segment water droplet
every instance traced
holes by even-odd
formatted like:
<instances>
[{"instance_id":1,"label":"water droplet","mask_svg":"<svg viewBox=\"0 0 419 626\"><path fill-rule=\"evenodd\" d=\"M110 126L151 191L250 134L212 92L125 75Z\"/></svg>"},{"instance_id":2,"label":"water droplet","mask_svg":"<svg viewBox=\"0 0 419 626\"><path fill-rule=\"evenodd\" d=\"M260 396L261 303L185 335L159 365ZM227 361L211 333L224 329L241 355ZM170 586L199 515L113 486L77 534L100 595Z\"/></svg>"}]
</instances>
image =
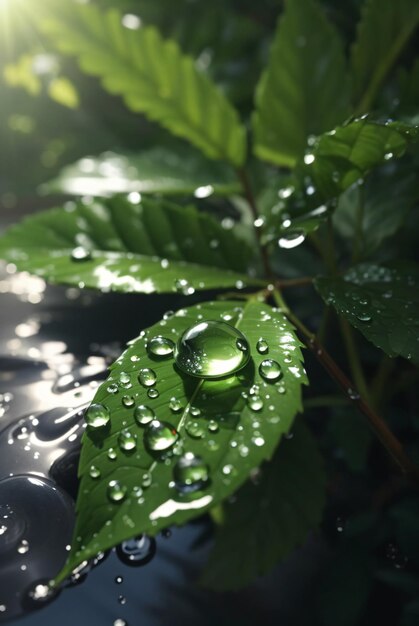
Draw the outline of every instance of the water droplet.
<instances>
[{"instance_id":1,"label":"water droplet","mask_svg":"<svg viewBox=\"0 0 419 626\"><path fill-rule=\"evenodd\" d=\"M264 405L263 401L261 397L257 395L250 395L247 401L247 404L251 410L256 412L261 411Z\"/></svg>"},{"instance_id":2,"label":"water droplet","mask_svg":"<svg viewBox=\"0 0 419 626\"><path fill-rule=\"evenodd\" d=\"M107 387L108 394L109 393L114 394L118 393L119 389L117 384L113 383Z\"/></svg>"},{"instance_id":3,"label":"water droplet","mask_svg":"<svg viewBox=\"0 0 419 626\"><path fill-rule=\"evenodd\" d=\"M145 387L149 387L153 386L156 382L157 380L157 376L154 370L153 370L149 368L144 368L139 371L138 375L138 379L141 385Z\"/></svg>"},{"instance_id":4,"label":"water droplet","mask_svg":"<svg viewBox=\"0 0 419 626\"><path fill-rule=\"evenodd\" d=\"M293 231L286 234L286 236L281 237L278 241L278 246L283 249L291 249L296 247L303 243L305 239L305 234L299 231Z\"/></svg>"},{"instance_id":5,"label":"water droplet","mask_svg":"<svg viewBox=\"0 0 419 626\"><path fill-rule=\"evenodd\" d=\"M190 452L187 452L178 460L174 468L174 478L177 489L182 493L192 493L201 489L209 482L209 472L208 467L204 462L201 457L197 456Z\"/></svg>"},{"instance_id":6,"label":"water droplet","mask_svg":"<svg viewBox=\"0 0 419 626\"><path fill-rule=\"evenodd\" d=\"M178 438L178 434L175 428L168 423L157 420L152 420L147 427L144 436L144 444L150 451L157 452L161 452L169 449L174 445Z\"/></svg>"},{"instance_id":7,"label":"water droplet","mask_svg":"<svg viewBox=\"0 0 419 626\"><path fill-rule=\"evenodd\" d=\"M135 404L135 400L133 396L125 395L124 395L122 399L122 403L126 408L130 408L131 407Z\"/></svg>"},{"instance_id":8,"label":"water droplet","mask_svg":"<svg viewBox=\"0 0 419 626\"><path fill-rule=\"evenodd\" d=\"M112 448L109 448L107 455L110 460L115 460L117 457L116 451Z\"/></svg>"},{"instance_id":9,"label":"water droplet","mask_svg":"<svg viewBox=\"0 0 419 626\"><path fill-rule=\"evenodd\" d=\"M181 411L183 407L182 408L182 404L176 397L172 397L169 402L169 407L173 413L177 413Z\"/></svg>"},{"instance_id":10,"label":"water droplet","mask_svg":"<svg viewBox=\"0 0 419 626\"><path fill-rule=\"evenodd\" d=\"M126 492L126 487L116 480L111 480L108 485L107 492L108 498L113 502L121 502L125 498Z\"/></svg>"},{"instance_id":11,"label":"water droplet","mask_svg":"<svg viewBox=\"0 0 419 626\"><path fill-rule=\"evenodd\" d=\"M116 547L116 553L119 559L126 565L136 567L145 565L151 561L156 552L156 544L155 539L146 535L141 535L137 537L123 542Z\"/></svg>"},{"instance_id":12,"label":"water droplet","mask_svg":"<svg viewBox=\"0 0 419 626\"><path fill-rule=\"evenodd\" d=\"M191 421L186 423L185 429L188 435L196 439L202 438L205 432L203 426L197 421Z\"/></svg>"},{"instance_id":13,"label":"water droplet","mask_svg":"<svg viewBox=\"0 0 419 626\"><path fill-rule=\"evenodd\" d=\"M218 432L219 430L219 423L215 420L210 420L208 423L208 428L209 432L214 433Z\"/></svg>"},{"instance_id":14,"label":"water droplet","mask_svg":"<svg viewBox=\"0 0 419 626\"><path fill-rule=\"evenodd\" d=\"M101 472L100 471L96 466L92 465L89 470L89 474L91 478L96 479L100 477L101 476Z\"/></svg>"},{"instance_id":15,"label":"water droplet","mask_svg":"<svg viewBox=\"0 0 419 626\"><path fill-rule=\"evenodd\" d=\"M123 577L121 576L116 576L115 579L114 578L116 584L122 584L123 580Z\"/></svg>"},{"instance_id":16,"label":"water droplet","mask_svg":"<svg viewBox=\"0 0 419 626\"><path fill-rule=\"evenodd\" d=\"M37 609L49 603L60 593L60 589L56 587L54 588L50 587L48 584L49 581L45 580L46 581L40 581L34 585L26 592L26 596L23 601L25 606L30 609Z\"/></svg>"},{"instance_id":17,"label":"water droplet","mask_svg":"<svg viewBox=\"0 0 419 626\"><path fill-rule=\"evenodd\" d=\"M124 388L129 388L132 386L131 382L131 378L129 374L126 372L121 372L118 378L120 386Z\"/></svg>"},{"instance_id":18,"label":"water droplet","mask_svg":"<svg viewBox=\"0 0 419 626\"><path fill-rule=\"evenodd\" d=\"M174 350L175 345L173 341L167 338L160 336L156 336L149 340L147 344L147 351L150 355L158 357L166 357L172 355Z\"/></svg>"},{"instance_id":19,"label":"water droplet","mask_svg":"<svg viewBox=\"0 0 419 626\"><path fill-rule=\"evenodd\" d=\"M120 433L118 437L118 443L120 448L125 451L133 451L136 447L136 438L135 434L133 434L127 429L123 429Z\"/></svg>"},{"instance_id":20,"label":"water droplet","mask_svg":"<svg viewBox=\"0 0 419 626\"><path fill-rule=\"evenodd\" d=\"M195 290L186 279L178 279L174 281L174 290L178 293L182 294L183 295L192 295L195 291Z\"/></svg>"},{"instance_id":21,"label":"water droplet","mask_svg":"<svg viewBox=\"0 0 419 626\"><path fill-rule=\"evenodd\" d=\"M269 351L269 346L266 340L262 338L260 338L257 343L257 351L261 354L267 354Z\"/></svg>"},{"instance_id":22,"label":"water droplet","mask_svg":"<svg viewBox=\"0 0 419 626\"><path fill-rule=\"evenodd\" d=\"M128 622L125 620L121 618L117 618L113 623L113 626L128 626Z\"/></svg>"},{"instance_id":23,"label":"water droplet","mask_svg":"<svg viewBox=\"0 0 419 626\"><path fill-rule=\"evenodd\" d=\"M366 311L361 311L357 313L356 316L358 319L359 320L363 322L369 322L373 319L372 318L371 314Z\"/></svg>"},{"instance_id":24,"label":"water droplet","mask_svg":"<svg viewBox=\"0 0 419 626\"><path fill-rule=\"evenodd\" d=\"M201 410L197 407L193 407L193 405L190 409L190 414L195 417L201 415Z\"/></svg>"},{"instance_id":25,"label":"water droplet","mask_svg":"<svg viewBox=\"0 0 419 626\"><path fill-rule=\"evenodd\" d=\"M150 472L145 472L142 477L141 482L143 488L147 488L151 486L152 482L152 476Z\"/></svg>"},{"instance_id":26,"label":"water droplet","mask_svg":"<svg viewBox=\"0 0 419 626\"><path fill-rule=\"evenodd\" d=\"M79 247L74 248L71 253L71 260L74 262L83 262L91 260L92 256L91 252L87 249L82 246L77 246Z\"/></svg>"},{"instance_id":27,"label":"water droplet","mask_svg":"<svg viewBox=\"0 0 419 626\"><path fill-rule=\"evenodd\" d=\"M151 399L156 399L158 396L159 398L159 393L157 389L153 388L149 388L147 392L147 396Z\"/></svg>"},{"instance_id":28,"label":"water droplet","mask_svg":"<svg viewBox=\"0 0 419 626\"><path fill-rule=\"evenodd\" d=\"M17 552L20 554L26 554L29 550L29 544L27 540L23 539L19 544L17 548Z\"/></svg>"},{"instance_id":29,"label":"water droplet","mask_svg":"<svg viewBox=\"0 0 419 626\"><path fill-rule=\"evenodd\" d=\"M270 381L275 381L279 379L282 375L282 371L279 363L274 360L270 359L265 359L267 360L262 361L259 367L259 373L265 380Z\"/></svg>"},{"instance_id":30,"label":"water droplet","mask_svg":"<svg viewBox=\"0 0 419 626\"><path fill-rule=\"evenodd\" d=\"M119 604L124 605L126 604L126 597L122 595L120 595L119 594L118 599Z\"/></svg>"},{"instance_id":31,"label":"water droplet","mask_svg":"<svg viewBox=\"0 0 419 626\"><path fill-rule=\"evenodd\" d=\"M249 360L250 354L248 342L242 333L232 326L225 322L213 321L203 321L186 330L175 347L175 357L176 363L181 370L190 375L205 378L217 378L231 374L243 368Z\"/></svg>"},{"instance_id":32,"label":"water droplet","mask_svg":"<svg viewBox=\"0 0 419 626\"><path fill-rule=\"evenodd\" d=\"M110 412L108 408L102 404L98 403L90 405L86 412L85 417L86 422L89 427L94 429L103 427L107 425L110 421Z\"/></svg>"},{"instance_id":33,"label":"water droplet","mask_svg":"<svg viewBox=\"0 0 419 626\"><path fill-rule=\"evenodd\" d=\"M140 405L135 408L134 413L134 417L138 425L144 426L151 422L155 418L155 414L153 410L149 407L145 405Z\"/></svg>"}]
</instances>

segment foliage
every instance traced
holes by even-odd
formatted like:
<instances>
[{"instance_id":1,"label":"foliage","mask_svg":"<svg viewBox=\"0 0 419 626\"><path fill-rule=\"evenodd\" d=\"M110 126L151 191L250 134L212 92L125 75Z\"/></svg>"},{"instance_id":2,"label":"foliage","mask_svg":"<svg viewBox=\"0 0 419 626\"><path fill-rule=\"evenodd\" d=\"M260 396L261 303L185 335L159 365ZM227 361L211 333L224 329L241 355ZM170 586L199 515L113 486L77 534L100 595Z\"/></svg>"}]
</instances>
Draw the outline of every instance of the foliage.
<instances>
[{"instance_id":1,"label":"foliage","mask_svg":"<svg viewBox=\"0 0 419 626\"><path fill-rule=\"evenodd\" d=\"M55 582L62 582L80 562L137 534L151 534L209 512L216 521L214 549L201 581L216 590L239 588L284 559L320 525L333 553L328 571L318 579L313 625L376 623L374 589L379 584L408 600L399 615L402 625L416 620L419 571L416 528L418 512L408 481L400 478L362 419L366 416L381 442L413 482L418 480L419 441L416 390L419 353L418 298L418 114L417 1L364 0L358 15L356 2L331 3L325 0L286 0L279 21L270 1L208 4L179 1L179 20L167 19L172 2L139 2L141 19L129 0L121 10L112 0L93 3L43 3L43 9L31 20L57 70L43 80L33 68L34 47L21 46L2 68L9 90L26 99L18 110L10 109L10 132L23 134L32 146L42 143L46 126L52 143L49 171L28 177L25 184L59 197L43 200L58 208L42 210L9 228L0 239L0 255L6 261L55 283L107 291L176 294L186 305L142 332L115 363L93 399L111 418L97 431L88 424L82 447L77 526L69 561ZM179 358L184 332L217 321L244 334L246 364L212 379L184 369ZM174 444L162 455L149 447L149 427L134 418L137 406L149 406L157 419L166 422ZM28 117L27 102L52 107L48 93L61 103L59 123L42 126L41 116ZM206 479L179 489L179 463L194 458ZM400 554L409 554L409 571L394 571L380 553L394 541ZM320 374L313 360L308 361L311 387L302 401L302 385L306 383L300 340L334 379ZM340 541L329 528L341 507L350 519ZM162 336L171 348L163 354L152 353L153 338ZM213 349L210 342L188 360L190 368ZM153 370L150 385L141 380L141 370ZM63 119L67 140L54 136ZM345 390L336 397L335 381ZM326 470L331 489L326 498ZM271 379L262 372L273 367Z\"/></svg>"}]
</instances>

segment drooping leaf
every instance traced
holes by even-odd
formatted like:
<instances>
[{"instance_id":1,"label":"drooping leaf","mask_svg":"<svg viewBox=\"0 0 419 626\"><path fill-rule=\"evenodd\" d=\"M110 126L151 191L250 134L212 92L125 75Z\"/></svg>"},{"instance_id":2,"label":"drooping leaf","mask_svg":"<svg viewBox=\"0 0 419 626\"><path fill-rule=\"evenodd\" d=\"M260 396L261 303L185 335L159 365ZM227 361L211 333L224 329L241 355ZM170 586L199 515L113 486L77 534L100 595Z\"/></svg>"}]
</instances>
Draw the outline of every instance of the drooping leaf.
<instances>
[{"instance_id":1,"label":"drooping leaf","mask_svg":"<svg viewBox=\"0 0 419 626\"><path fill-rule=\"evenodd\" d=\"M380 246L384 242L402 227L407 215L419 197L419 187L416 175L410 169L395 168L394 165L379 170L366 181L363 186L354 185L341 196L334 217L334 224L339 233L346 238L356 240L355 244L359 253L359 258L368 259Z\"/></svg>"},{"instance_id":2,"label":"drooping leaf","mask_svg":"<svg viewBox=\"0 0 419 626\"><path fill-rule=\"evenodd\" d=\"M48 210L27 218L7 231L0 239L0 257L16 264L18 268L41 276L50 282L116 291L149 293L176 292L189 294L196 290L260 284L258 280L245 275L252 256L249 247L231 231L226 231L216 220L192 207L179 207L166 201L143 198L137 205L121 196L106 200L72 203L62 208Z\"/></svg>"},{"instance_id":3,"label":"drooping leaf","mask_svg":"<svg viewBox=\"0 0 419 626\"><path fill-rule=\"evenodd\" d=\"M369 264L362 264L351 269L341 278L318 278L315 283L319 292L327 304L331 305L370 341L392 357L400 355L416 363L419 362L419 267L413 263L406 262L394 267L388 267Z\"/></svg>"},{"instance_id":4,"label":"drooping leaf","mask_svg":"<svg viewBox=\"0 0 419 626\"><path fill-rule=\"evenodd\" d=\"M76 57L82 70L87 73L99 77L105 89L112 94L120 95L131 110L145 114L148 118L161 124L172 133L190 142L211 158L225 160L240 167L244 162L246 150L245 132L233 107L206 75L198 70L193 59L182 54L176 42L163 39L154 27L145 27L138 30L129 29L124 26L121 13L114 8L103 13L96 5L67 3L51 9L41 23L42 29L62 53Z\"/></svg>"},{"instance_id":5,"label":"drooping leaf","mask_svg":"<svg viewBox=\"0 0 419 626\"><path fill-rule=\"evenodd\" d=\"M333 207L333 202L345 190L368 174L372 169L404 154L410 142L416 141L418 137L418 128L407 124L392 122L383 123L371 121L364 117L353 121L311 141L306 154L299 162L295 169L291 183L288 187L279 191L279 200L273 208L267 222L263 239L268 242L282 236L293 235L296 231L309 232L315 229Z\"/></svg>"},{"instance_id":6,"label":"drooping leaf","mask_svg":"<svg viewBox=\"0 0 419 626\"><path fill-rule=\"evenodd\" d=\"M102 434L88 429L84 436L79 471L81 481L77 506L78 514L73 546L69 562L58 578L63 579L77 563L132 536L143 532L153 534L171 524L181 524L216 505L237 489L262 461L271 457L282 435L288 431L296 414L301 408L301 386L306 380L299 343L290 324L283 314L260 302L251 301L239 308L236 301L206 303L182 310L143 332L114 364L109 378L99 389L93 401L109 409L110 422ZM247 340L250 350L250 359L245 367L220 379L201 379L182 373L170 354L155 356L150 351L152 337L162 336L175 342L189 327L209 321L224 321L239 330ZM140 405L151 408L156 419L164 422L178 439L170 455L150 451L148 427L138 425L134 416L135 407ZM177 480L175 467L181 454L194 455L208 467L208 478L195 490L182 489ZM279 377L268 380L262 377L259 368L268 357L280 366ZM121 432L127 429L135 440L135 448L125 452L120 443ZM125 496L116 502L108 498L110 481L117 481ZM138 380L147 368L153 369L156 379L154 384L142 386ZM208 337L205 349L216 360L226 358L217 342L215 353ZM262 336L269 349L261 355L256 347ZM190 352L190 363L195 364L201 355ZM92 479L91 465L96 470Z\"/></svg>"},{"instance_id":7,"label":"drooping leaf","mask_svg":"<svg viewBox=\"0 0 419 626\"><path fill-rule=\"evenodd\" d=\"M353 99L359 113L366 113L371 107L375 95L392 68L400 53L419 23L419 4L414 0L399 0L395 3L391 0L367 0L363 3L361 19L358 26L357 39L352 48L351 55L351 61L353 92Z\"/></svg>"},{"instance_id":8,"label":"drooping leaf","mask_svg":"<svg viewBox=\"0 0 419 626\"><path fill-rule=\"evenodd\" d=\"M178 150L174 152L158 147L149 150L127 155L107 152L97 157L86 157L64 168L56 179L42 186L42 191L48 193L60 192L77 195L107 196L117 193L139 192L144 193L175 194L194 194L198 197L207 197L213 193L222 194L230 194L241 191L234 173L226 165L206 160L197 151L185 150L180 145Z\"/></svg>"},{"instance_id":9,"label":"drooping leaf","mask_svg":"<svg viewBox=\"0 0 419 626\"><path fill-rule=\"evenodd\" d=\"M250 583L258 576L266 573L296 547L305 541L309 532L320 523L325 499L325 485L326 479L321 457L315 441L306 426L298 420L293 429L292 439L283 440L271 462L264 464L259 474L240 489L233 500L225 504L223 510L223 520L216 530L214 547L202 578L203 585L219 591L236 590Z\"/></svg>"},{"instance_id":10,"label":"drooping leaf","mask_svg":"<svg viewBox=\"0 0 419 626\"><path fill-rule=\"evenodd\" d=\"M308 137L333 129L336 125L343 122L349 114L349 95L343 47L338 35L333 26L328 22L323 9L314 0L288 0L274 40L268 66L257 88L256 97L256 109L253 118L255 156L273 163L291 167L303 156Z\"/></svg>"}]
</instances>

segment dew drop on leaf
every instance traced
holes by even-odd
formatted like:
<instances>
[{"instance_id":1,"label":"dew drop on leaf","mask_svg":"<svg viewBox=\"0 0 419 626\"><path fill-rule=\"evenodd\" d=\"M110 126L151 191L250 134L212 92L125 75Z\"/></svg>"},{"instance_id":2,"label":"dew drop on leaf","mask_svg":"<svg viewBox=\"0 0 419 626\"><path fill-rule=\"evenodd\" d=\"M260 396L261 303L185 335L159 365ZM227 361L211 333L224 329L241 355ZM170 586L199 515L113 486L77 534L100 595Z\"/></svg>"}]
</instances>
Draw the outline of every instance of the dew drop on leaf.
<instances>
[{"instance_id":1,"label":"dew drop on leaf","mask_svg":"<svg viewBox=\"0 0 419 626\"><path fill-rule=\"evenodd\" d=\"M101 476L101 472L100 471L96 466L92 465L89 470L89 474L91 478L96 479L100 477Z\"/></svg>"},{"instance_id":2,"label":"dew drop on leaf","mask_svg":"<svg viewBox=\"0 0 419 626\"><path fill-rule=\"evenodd\" d=\"M218 432L219 430L219 423L215 420L210 420L208 423L208 428L209 432L214 433Z\"/></svg>"},{"instance_id":3,"label":"dew drop on leaf","mask_svg":"<svg viewBox=\"0 0 419 626\"><path fill-rule=\"evenodd\" d=\"M147 392L147 396L151 399L156 399L158 396L159 398L159 393L157 389L153 388L149 388Z\"/></svg>"},{"instance_id":4,"label":"dew drop on leaf","mask_svg":"<svg viewBox=\"0 0 419 626\"><path fill-rule=\"evenodd\" d=\"M262 338L260 338L257 343L257 351L261 354L267 354L269 351L269 346L266 340Z\"/></svg>"},{"instance_id":5,"label":"dew drop on leaf","mask_svg":"<svg viewBox=\"0 0 419 626\"><path fill-rule=\"evenodd\" d=\"M202 321L186 330L179 340L175 348L175 358L177 366L184 372L193 376L210 379L229 375L243 368L247 363L250 357L249 345L244 335L235 328L225 322L213 321Z\"/></svg>"},{"instance_id":6,"label":"dew drop on leaf","mask_svg":"<svg viewBox=\"0 0 419 626\"><path fill-rule=\"evenodd\" d=\"M144 443L148 450L155 452L161 452L169 449L174 445L178 438L178 434L175 428L169 424L165 422L157 420L153 420L148 425L144 434Z\"/></svg>"},{"instance_id":7,"label":"dew drop on leaf","mask_svg":"<svg viewBox=\"0 0 419 626\"><path fill-rule=\"evenodd\" d=\"M116 451L112 448L109 448L107 455L110 460L115 460L117 457Z\"/></svg>"},{"instance_id":8,"label":"dew drop on leaf","mask_svg":"<svg viewBox=\"0 0 419 626\"><path fill-rule=\"evenodd\" d=\"M146 425L152 421L155 417L155 413L151 408L145 405L140 405L135 408L134 413L134 417L138 425L142 426Z\"/></svg>"},{"instance_id":9,"label":"dew drop on leaf","mask_svg":"<svg viewBox=\"0 0 419 626\"><path fill-rule=\"evenodd\" d=\"M250 395L247 401L247 404L251 410L256 412L261 411L264 405L263 401L261 397L257 395Z\"/></svg>"},{"instance_id":10,"label":"dew drop on leaf","mask_svg":"<svg viewBox=\"0 0 419 626\"><path fill-rule=\"evenodd\" d=\"M271 359L267 359L262 361L259 367L259 373L265 380L270 381L275 381L279 379L282 375L281 367L277 361Z\"/></svg>"},{"instance_id":11,"label":"dew drop on leaf","mask_svg":"<svg viewBox=\"0 0 419 626\"><path fill-rule=\"evenodd\" d=\"M148 354L153 356L160 357L167 357L173 354L174 349L175 345L171 339L166 338L162 336L155 336L148 341L147 346L147 350Z\"/></svg>"},{"instance_id":12,"label":"dew drop on leaf","mask_svg":"<svg viewBox=\"0 0 419 626\"><path fill-rule=\"evenodd\" d=\"M124 388L130 388L131 386L131 380L130 375L126 372L121 372L118 379L120 386Z\"/></svg>"},{"instance_id":13,"label":"dew drop on leaf","mask_svg":"<svg viewBox=\"0 0 419 626\"><path fill-rule=\"evenodd\" d=\"M113 383L111 383L107 388L108 393L114 394L118 393L119 389L117 384Z\"/></svg>"},{"instance_id":14,"label":"dew drop on leaf","mask_svg":"<svg viewBox=\"0 0 419 626\"><path fill-rule=\"evenodd\" d=\"M208 467L204 462L201 457L195 455L191 452L187 452L178 460L174 468L174 477L176 488L182 493L192 493L201 489L209 482L209 472Z\"/></svg>"},{"instance_id":15,"label":"dew drop on leaf","mask_svg":"<svg viewBox=\"0 0 419 626\"><path fill-rule=\"evenodd\" d=\"M122 403L126 408L130 408L131 407L135 404L135 400L133 396L125 395L124 395L122 399Z\"/></svg>"},{"instance_id":16,"label":"dew drop on leaf","mask_svg":"<svg viewBox=\"0 0 419 626\"><path fill-rule=\"evenodd\" d=\"M111 480L108 485L107 492L108 498L113 502L121 502L125 498L126 492L126 487L116 480Z\"/></svg>"},{"instance_id":17,"label":"dew drop on leaf","mask_svg":"<svg viewBox=\"0 0 419 626\"><path fill-rule=\"evenodd\" d=\"M90 251L82 246L77 246L79 247L74 248L71 253L71 260L74 262L83 262L91 260L92 256Z\"/></svg>"},{"instance_id":18,"label":"dew drop on leaf","mask_svg":"<svg viewBox=\"0 0 419 626\"><path fill-rule=\"evenodd\" d=\"M120 433L118 437L118 443L120 448L124 451L133 451L136 447L136 436L127 429L123 429Z\"/></svg>"},{"instance_id":19,"label":"dew drop on leaf","mask_svg":"<svg viewBox=\"0 0 419 626\"><path fill-rule=\"evenodd\" d=\"M174 282L174 290L178 293L179 293L183 295L191 295L196 291L186 279L176 279Z\"/></svg>"},{"instance_id":20,"label":"dew drop on leaf","mask_svg":"<svg viewBox=\"0 0 419 626\"><path fill-rule=\"evenodd\" d=\"M150 387L154 385L155 384L157 380L157 376L154 370L153 370L149 368L143 368L139 371L138 376L138 380L142 386L146 387Z\"/></svg>"},{"instance_id":21,"label":"dew drop on leaf","mask_svg":"<svg viewBox=\"0 0 419 626\"><path fill-rule=\"evenodd\" d=\"M193 438L198 439L202 438L205 432L203 426L197 421L191 421L186 424L185 429L188 435Z\"/></svg>"},{"instance_id":22,"label":"dew drop on leaf","mask_svg":"<svg viewBox=\"0 0 419 626\"><path fill-rule=\"evenodd\" d=\"M182 404L176 397L172 397L169 402L169 406L170 410L174 413L177 413L181 411L182 409Z\"/></svg>"},{"instance_id":23,"label":"dew drop on leaf","mask_svg":"<svg viewBox=\"0 0 419 626\"><path fill-rule=\"evenodd\" d=\"M108 408L104 405L99 403L95 403L90 405L86 412L85 417L86 422L89 427L94 429L103 427L107 425L110 421L110 412Z\"/></svg>"}]
</instances>

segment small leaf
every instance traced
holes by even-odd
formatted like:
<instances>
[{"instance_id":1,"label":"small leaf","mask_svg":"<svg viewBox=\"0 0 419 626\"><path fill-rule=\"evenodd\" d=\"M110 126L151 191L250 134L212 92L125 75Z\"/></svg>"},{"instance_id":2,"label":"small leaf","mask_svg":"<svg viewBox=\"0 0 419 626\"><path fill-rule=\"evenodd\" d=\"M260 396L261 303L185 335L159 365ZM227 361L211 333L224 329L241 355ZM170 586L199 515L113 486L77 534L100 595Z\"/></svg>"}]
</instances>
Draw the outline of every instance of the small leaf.
<instances>
[{"instance_id":1,"label":"small leaf","mask_svg":"<svg viewBox=\"0 0 419 626\"><path fill-rule=\"evenodd\" d=\"M357 39L352 48L351 55L351 62L353 90L353 98L359 112L366 113L371 107L375 95L392 68L400 53L419 23L419 3L415 0L399 0L395 2L391 0L366 0L363 5L361 19L358 26Z\"/></svg>"},{"instance_id":2,"label":"small leaf","mask_svg":"<svg viewBox=\"0 0 419 626\"><path fill-rule=\"evenodd\" d=\"M418 139L418 128L407 124L392 122L383 123L371 121L364 117L353 121L311 141L306 154L296 167L289 185L279 191L279 202L273 207L264 232L264 241L268 242L278 238L282 234L286 236L296 231L309 232L315 229L334 207L330 204L346 189L367 175L373 168L402 156L410 143Z\"/></svg>"},{"instance_id":3,"label":"small leaf","mask_svg":"<svg viewBox=\"0 0 419 626\"><path fill-rule=\"evenodd\" d=\"M177 292L189 295L197 289L208 289L263 284L245 274L252 255L247 245L230 231L226 230L208 214L200 213L193 207L181 207L162 200L144 199L136 205L122 196L106 200L95 200L90 203L72 203L66 207L41 212L10 228L0 239L0 257L16 264L17 268L39 275L52 282L111 291L149 293Z\"/></svg>"},{"instance_id":4,"label":"small leaf","mask_svg":"<svg viewBox=\"0 0 419 626\"><path fill-rule=\"evenodd\" d=\"M107 196L118 193L138 192L142 193L177 194L194 194L198 197L206 197L212 194L230 194L239 192L240 188L235 175L226 165L206 160L198 151L186 150L180 145L175 153L159 147L133 154L124 154L107 152L97 157L86 157L64 168L56 179L42 186L42 192L47 193L61 192L68 194L81 195Z\"/></svg>"},{"instance_id":5,"label":"small leaf","mask_svg":"<svg viewBox=\"0 0 419 626\"><path fill-rule=\"evenodd\" d=\"M266 573L277 563L288 556L295 548L306 540L308 533L320 523L324 506L326 480L322 459L314 439L305 425L298 421L293 429L292 439L283 440L271 462L264 464L254 480L246 483L238 492L232 502L227 502L224 507L223 521L216 531L215 544L201 582L206 586L219 591L236 590L250 583L258 576Z\"/></svg>"},{"instance_id":6,"label":"small leaf","mask_svg":"<svg viewBox=\"0 0 419 626\"><path fill-rule=\"evenodd\" d=\"M104 88L112 94L120 95L131 110L143 113L150 119L159 123L174 134L187 140L211 158L225 160L236 166L241 166L245 160L246 150L245 132L233 107L206 75L197 70L193 59L182 54L176 42L163 39L155 28L147 26L136 31L123 26L121 13L114 9L104 12L92 4L70 4L51 7L46 18L41 21L42 30L47 34L61 52L76 57L82 70L101 79Z\"/></svg>"},{"instance_id":7,"label":"small leaf","mask_svg":"<svg viewBox=\"0 0 419 626\"><path fill-rule=\"evenodd\" d=\"M68 563L57 579L61 582L78 563L139 533L154 534L171 524L181 524L215 506L238 488L254 468L272 455L282 434L287 433L295 415L301 408L301 385L306 382L299 342L292 327L283 314L262 303L250 301L240 308L235 301L206 303L182 310L143 332L114 364L109 378L99 389L94 400L110 417L109 423L100 429L88 428L84 437L79 470L81 481L77 506L78 514L73 546ZM182 372L179 358L175 364L171 350L157 351L156 346L176 342L185 331L198 324L205 329L207 320L229 325L242 333L241 350L250 350L250 361L238 372L233 365L224 378L213 379L193 377ZM218 372L238 349L235 338L233 344L210 334L202 346L212 369ZM185 454L197 460L207 475L204 480L183 485L179 469L180 458L185 462ZM262 376L260 368L268 358L276 362L273 377ZM122 496L118 501L108 498L110 481L116 481ZM191 349L187 367L199 365L202 352ZM134 447L126 450L120 436L128 430ZM164 442L155 423L149 421L153 416L166 427ZM258 352L257 345L262 336L268 348ZM92 464L95 470L93 479L90 470Z\"/></svg>"},{"instance_id":8,"label":"small leaf","mask_svg":"<svg viewBox=\"0 0 419 626\"><path fill-rule=\"evenodd\" d=\"M395 168L393 164L377 170L362 186L355 185L348 189L339 199L338 206L334 215L334 224L338 232L343 236L349 239L356 240L356 245L360 258L365 259L370 257L381 245L385 241L392 236L402 227L409 212L419 197L419 187L416 174L409 169L403 168ZM358 219L361 212L362 220Z\"/></svg>"},{"instance_id":9,"label":"small leaf","mask_svg":"<svg viewBox=\"0 0 419 626\"><path fill-rule=\"evenodd\" d=\"M327 20L323 9L314 0L287 0L284 14L279 21L268 66L257 88L256 97L256 110L253 117L253 126L255 138L254 149L256 156L275 164L292 167L303 154L309 135L317 135L333 128L344 121L349 114L349 96L342 42L334 28Z\"/></svg>"},{"instance_id":10,"label":"small leaf","mask_svg":"<svg viewBox=\"0 0 419 626\"><path fill-rule=\"evenodd\" d=\"M343 278L318 278L315 283L319 292L327 304L331 305L370 341L392 357L400 355L419 364L419 265L406 262L395 267L390 267L362 264L349 270Z\"/></svg>"}]
</instances>

